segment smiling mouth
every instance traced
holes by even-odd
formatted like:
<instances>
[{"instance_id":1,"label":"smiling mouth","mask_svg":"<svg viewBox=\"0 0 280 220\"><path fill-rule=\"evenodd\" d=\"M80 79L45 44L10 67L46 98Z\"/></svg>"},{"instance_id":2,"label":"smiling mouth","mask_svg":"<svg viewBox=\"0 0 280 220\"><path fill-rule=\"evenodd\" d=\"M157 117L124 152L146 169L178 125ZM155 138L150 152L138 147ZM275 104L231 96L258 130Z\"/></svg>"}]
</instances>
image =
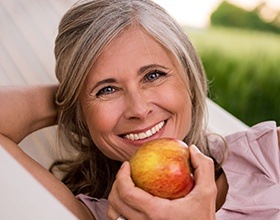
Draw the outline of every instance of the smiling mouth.
<instances>
[{"instance_id":1,"label":"smiling mouth","mask_svg":"<svg viewBox=\"0 0 280 220\"><path fill-rule=\"evenodd\" d=\"M124 138L128 139L129 140L135 141L136 140L140 140L150 137L155 134L161 130L165 123L164 121L163 121L159 123L152 128L144 132L139 133L135 134L131 133L124 136Z\"/></svg>"}]
</instances>

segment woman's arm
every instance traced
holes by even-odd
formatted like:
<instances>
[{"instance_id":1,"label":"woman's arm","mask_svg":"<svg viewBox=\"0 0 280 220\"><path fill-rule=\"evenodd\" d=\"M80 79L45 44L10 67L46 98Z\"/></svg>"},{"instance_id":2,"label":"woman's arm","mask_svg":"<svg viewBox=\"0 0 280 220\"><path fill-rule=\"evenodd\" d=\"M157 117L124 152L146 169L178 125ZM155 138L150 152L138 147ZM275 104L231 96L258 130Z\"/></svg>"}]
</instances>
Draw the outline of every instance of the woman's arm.
<instances>
[{"instance_id":1,"label":"woman's arm","mask_svg":"<svg viewBox=\"0 0 280 220\"><path fill-rule=\"evenodd\" d=\"M48 190L73 213L80 219L93 219L93 217L84 205L78 201L67 187L44 168L30 157L23 151L20 148L17 144L25 137L29 134L41 128L53 125L56 123L57 111L54 101L57 85L43 85L41 86L6 87L0 87L0 145L3 147L29 172Z\"/></svg>"},{"instance_id":2,"label":"woman's arm","mask_svg":"<svg viewBox=\"0 0 280 220\"><path fill-rule=\"evenodd\" d=\"M94 219L93 217L86 207L76 199L70 190L60 181L56 178L37 162L31 158L19 147L12 141L6 137L0 134L0 145L3 147L30 173L51 193L67 208L75 215L80 219Z\"/></svg>"},{"instance_id":3,"label":"woman's arm","mask_svg":"<svg viewBox=\"0 0 280 220\"><path fill-rule=\"evenodd\" d=\"M41 128L53 125L56 123L57 113L55 102L55 95L57 87L56 85L43 85L39 86L28 86L12 87L8 86L0 87L0 133L13 141L13 142L18 143L29 134Z\"/></svg>"}]
</instances>

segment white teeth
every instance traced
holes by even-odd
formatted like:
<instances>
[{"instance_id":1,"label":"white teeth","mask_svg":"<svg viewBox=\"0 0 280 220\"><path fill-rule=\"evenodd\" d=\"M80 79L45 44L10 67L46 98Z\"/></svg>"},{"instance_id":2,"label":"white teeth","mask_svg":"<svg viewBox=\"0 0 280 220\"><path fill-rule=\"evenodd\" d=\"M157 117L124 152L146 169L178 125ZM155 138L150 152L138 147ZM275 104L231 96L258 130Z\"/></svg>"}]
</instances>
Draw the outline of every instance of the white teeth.
<instances>
[{"instance_id":1,"label":"white teeth","mask_svg":"<svg viewBox=\"0 0 280 220\"><path fill-rule=\"evenodd\" d=\"M163 126L164 124L164 122L161 122L155 126L151 129L147 130L146 132L142 132L138 134L131 134L133 133L125 135L125 138L131 140L139 140L147 138L158 132Z\"/></svg>"},{"instance_id":2,"label":"white teeth","mask_svg":"<svg viewBox=\"0 0 280 220\"><path fill-rule=\"evenodd\" d=\"M151 130L149 130L145 132L146 136L148 136L148 137L152 135L153 134Z\"/></svg>"}]
</instances>

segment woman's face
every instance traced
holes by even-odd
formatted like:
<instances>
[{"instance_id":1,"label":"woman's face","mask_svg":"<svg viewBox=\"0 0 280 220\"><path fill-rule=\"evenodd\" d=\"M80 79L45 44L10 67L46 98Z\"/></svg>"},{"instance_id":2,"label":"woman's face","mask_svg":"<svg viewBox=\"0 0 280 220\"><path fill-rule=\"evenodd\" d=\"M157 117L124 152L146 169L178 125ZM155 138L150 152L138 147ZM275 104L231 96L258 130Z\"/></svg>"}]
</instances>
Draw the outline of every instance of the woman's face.
<instances>
[{"instance_id":1,"label":"woman's face","mask_svg":"<svg viewBox=\"0 0 280 220\"><path fill-rule=\"evenodd\" d=\"M150 140L165 137L171 137L179 139L183 139L189 131L191 123L191 102L186 83L183 82L181 72L179 72L175 61L169 53L159 44L149 36L141 29L134 28L127 31L122 34L110 43L104 50L92 68L81 93L80 98L83 113L92 138L94 142L105 155L112 159L122 161L128 160L141 144Z\"/></svg>"}]
</instances>

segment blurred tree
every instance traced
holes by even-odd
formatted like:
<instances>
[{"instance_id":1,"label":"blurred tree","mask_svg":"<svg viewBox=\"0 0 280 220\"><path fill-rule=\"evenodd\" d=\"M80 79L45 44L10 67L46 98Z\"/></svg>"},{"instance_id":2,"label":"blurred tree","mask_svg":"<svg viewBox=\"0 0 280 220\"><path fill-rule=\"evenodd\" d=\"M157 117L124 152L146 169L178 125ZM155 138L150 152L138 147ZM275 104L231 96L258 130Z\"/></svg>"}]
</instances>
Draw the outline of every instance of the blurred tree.
<instances>
[{"instance_id":1,"label":"blurred tree","mask_svg":"<svg viewBox=\"0 0 280 220\"><path fill-rule=\"evenodd\" d=\"M273 23L280 27L280 9L276 17L274 18Z\"/></svg>"},{"instance_id":2,"label":"blurred tree","mask_svg":"<svg viewBox=\"0 0 280 220\"><path fill-rule=\"evenodd\" d=\"M248 11L242 8L227 2L228 1L223 1L218 7L211 15L210 20L211 18L211 25L216 26L221 26L241 28L250 29L280 33L280 26L277 26L274 21L274 23L270 22L270 23L266 22L260 17L259 12L264 5L265 4L261 4L251 11Z\"/></svg>"}]
</instances>

